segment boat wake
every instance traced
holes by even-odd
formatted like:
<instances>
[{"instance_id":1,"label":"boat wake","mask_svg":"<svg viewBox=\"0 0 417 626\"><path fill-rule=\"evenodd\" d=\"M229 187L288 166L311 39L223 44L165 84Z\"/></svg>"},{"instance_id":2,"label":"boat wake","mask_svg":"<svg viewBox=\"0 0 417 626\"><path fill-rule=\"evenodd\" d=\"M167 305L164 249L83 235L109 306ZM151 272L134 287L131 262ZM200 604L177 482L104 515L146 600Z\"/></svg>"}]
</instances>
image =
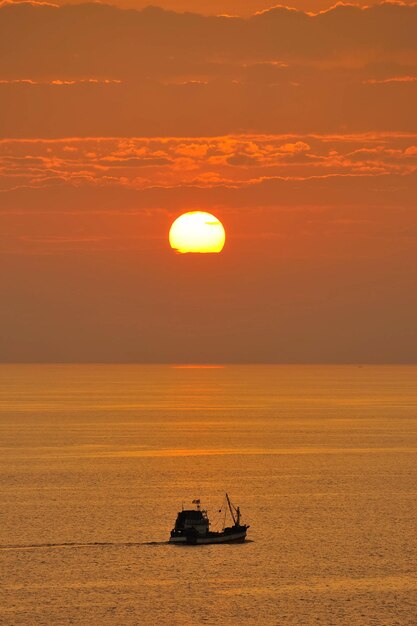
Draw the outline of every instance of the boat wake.
<instances>
[{"instance_id":1,"label":"boat wake","mask_svg":"<svg viewBox=\"0 0 417 626\"><path fill-rule=\"evenodd\" d=\"M0 545L0 551L19 550L31 550L77 548L83 548L118 547L122 548L127 547L152 546L163 545L168 545L168 541L150 541L146 542L72 542L54 543L32 544L12 544Z\"/></svg>"}]
</instances>

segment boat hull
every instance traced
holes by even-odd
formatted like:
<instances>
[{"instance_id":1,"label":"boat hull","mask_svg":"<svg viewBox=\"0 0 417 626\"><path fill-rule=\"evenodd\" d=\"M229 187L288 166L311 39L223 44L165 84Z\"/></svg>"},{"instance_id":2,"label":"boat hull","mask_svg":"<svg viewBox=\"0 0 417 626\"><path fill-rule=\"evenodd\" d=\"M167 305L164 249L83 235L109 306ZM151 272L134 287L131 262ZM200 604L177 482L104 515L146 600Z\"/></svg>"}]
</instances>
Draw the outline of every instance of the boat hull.
<instances>
[{"instance_id":1,"label":"boat hull","mask_svg":"<svg viewBox=\"0 0 417 626\"><path fill-rule=\"evenodd\" d=\"M212 544L244 542L246 537L246 530L240 531L225 533L213 533L208 536L198 536L188 537L184 535L180 536L170 537L169 542L173 544L194 545Z\"/></svg>"}]
</instances>

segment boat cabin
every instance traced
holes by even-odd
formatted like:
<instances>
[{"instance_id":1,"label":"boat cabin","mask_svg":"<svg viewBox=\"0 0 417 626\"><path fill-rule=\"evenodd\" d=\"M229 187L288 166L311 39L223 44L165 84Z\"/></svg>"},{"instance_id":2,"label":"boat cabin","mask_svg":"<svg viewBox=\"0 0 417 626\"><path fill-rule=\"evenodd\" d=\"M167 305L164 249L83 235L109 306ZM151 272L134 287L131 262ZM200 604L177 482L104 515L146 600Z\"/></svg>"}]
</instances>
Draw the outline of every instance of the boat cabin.
<instances>
[{"instance_id":1,"label":"boat cabin","mask_svg":"<svg viewBox=\"0 0 417 626\"><path fill-rule=\"evenodd\" d=\"M208 531L209 527L209 521L206 512L198 509L199 510L184 510L179 512L176 520L175 525L174 531L185 531L189 529L193 528L200 534L204 534Z\"/></svg>"}]
</instances>

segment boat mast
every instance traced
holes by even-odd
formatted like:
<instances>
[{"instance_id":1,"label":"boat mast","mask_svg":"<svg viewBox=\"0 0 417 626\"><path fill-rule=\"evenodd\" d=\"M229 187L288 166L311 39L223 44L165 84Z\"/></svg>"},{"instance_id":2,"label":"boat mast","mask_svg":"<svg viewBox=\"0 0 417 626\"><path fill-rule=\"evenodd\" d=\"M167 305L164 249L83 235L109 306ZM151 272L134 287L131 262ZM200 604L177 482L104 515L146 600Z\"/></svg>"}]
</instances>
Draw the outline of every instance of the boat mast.
<instances>
[{"instance_id":1,"label":"boat mast","mask_svg":"<svg viewBox=\"0 0 417 626\"><path fill-rule=\"evenodd\" d=\"M226 498L227 502L232 518L235 525L239 523L238 522L235 517L232 505L229 498L228 494L226 492Z\"/></svg>"}]
</instances>

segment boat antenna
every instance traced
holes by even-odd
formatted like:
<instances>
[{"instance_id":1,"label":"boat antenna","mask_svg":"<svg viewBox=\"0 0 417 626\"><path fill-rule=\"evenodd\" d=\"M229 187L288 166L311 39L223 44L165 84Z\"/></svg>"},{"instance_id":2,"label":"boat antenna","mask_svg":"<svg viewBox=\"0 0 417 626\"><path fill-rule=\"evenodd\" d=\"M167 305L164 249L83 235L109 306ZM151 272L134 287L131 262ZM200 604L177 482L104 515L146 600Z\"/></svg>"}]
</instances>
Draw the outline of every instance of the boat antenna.
<instances>
[{"instance_id":1,"label":"boat antenna","mask_svg":"<svg viewBox=\"0 0 417 626\"><path fill-rule=\"evenodd\" d=\"M236 520L232 505L231 503L228 495L226 491L226 498L227 502L232 518L235 525L237 524L237 520Z\"/></svg>"}]
</instances>

